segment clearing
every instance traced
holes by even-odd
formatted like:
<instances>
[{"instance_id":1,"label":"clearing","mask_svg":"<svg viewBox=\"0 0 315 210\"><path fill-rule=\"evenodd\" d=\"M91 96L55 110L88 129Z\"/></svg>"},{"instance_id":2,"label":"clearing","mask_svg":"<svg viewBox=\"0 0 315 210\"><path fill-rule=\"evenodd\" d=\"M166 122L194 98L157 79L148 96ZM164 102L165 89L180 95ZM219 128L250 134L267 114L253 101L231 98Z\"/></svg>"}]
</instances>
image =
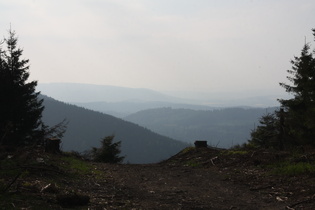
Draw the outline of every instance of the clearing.
<instances>
[{"instance_id":1,"label":"clearing","mask_svg":"<svg viewBox=\"0 0 315 210\"><path fill-rule=\"evenodd\" d=\"M187 148L171 158L161 163L140 165L126 164L108 164L85 161L73 155L53 155L36 151L19 153L9 158L5 158L1 160L0 186L2 191L0 209L16 209L20 208L35 209L43 208L48 209L183 209L315 209L315 186L314 165L315 153L311 151L295 156L287 152L275 153L271 151L259 150L252 151L236 150L220 150L212 148ZM291 170L290 166L298 166Z\"/></svg>"}]
</instances>

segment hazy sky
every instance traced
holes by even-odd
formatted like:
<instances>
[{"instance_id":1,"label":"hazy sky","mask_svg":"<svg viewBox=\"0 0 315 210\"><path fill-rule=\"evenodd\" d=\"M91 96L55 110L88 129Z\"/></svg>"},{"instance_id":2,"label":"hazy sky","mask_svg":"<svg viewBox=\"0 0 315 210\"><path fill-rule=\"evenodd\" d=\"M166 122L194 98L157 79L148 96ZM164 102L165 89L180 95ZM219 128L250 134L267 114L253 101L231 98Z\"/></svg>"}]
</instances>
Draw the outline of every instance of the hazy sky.
<instances>
[{"instance_id":1,"label":"hazy sky","mask_svg":"<svg viewBox=\"0 0 315 210\"><path fill-rule=\"evenodd\" d=\"M2 37L6 36L11 23L12 28L17 32L20 46L24 49L23 57L30 59L31 79L44 83L53 82L68 82L98 84L140 88L148 88L160 91L170 90L211 91L223 90L229 92L244 90L248 91L257 89L283 91L278 82L286 82L287 71L291 66L290 61L294 55L299 55L305 41L314 42L311 29L315 27L315 0L309 0L0 0L0 30Z\"/></svg>"}]
</instances>

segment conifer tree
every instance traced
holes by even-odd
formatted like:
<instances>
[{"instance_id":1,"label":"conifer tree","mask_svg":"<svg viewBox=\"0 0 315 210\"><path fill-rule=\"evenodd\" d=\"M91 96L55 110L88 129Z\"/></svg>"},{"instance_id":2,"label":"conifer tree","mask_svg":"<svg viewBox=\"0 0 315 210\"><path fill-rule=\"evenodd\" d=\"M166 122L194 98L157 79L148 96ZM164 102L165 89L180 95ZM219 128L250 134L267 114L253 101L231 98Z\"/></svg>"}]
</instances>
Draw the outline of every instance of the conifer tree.
<instances>
[{"instance_id":1,"label":"conifer tree","mask_svg":"<svg viewBox=\"0 0 315 210\"><path fill-rule=\"evenodd\" d=\"M305 43L300 56L295 58L291 61L292 65L292 69L286 71L291 75L287 77L291 84L281 83L279 84L289 93L293 95L293 99L283 100L285 99L279 100L282 106L286 112L286 127L288 125L289 135L294 137L298 144L306 144L310 143L314 144L315 130L315 59L314 57L315 51L310 51L310 44ZM315 37L315 29L313 29L314 35Z\"/></svg>"},{"instance_id":2,"label":"conifer tree","mask_svg":"<svg viewBox=\"0 0 315 210\"><path fill-rule=\"evenodd\" d=\"M277 112L273 112L275 113L268 113L260 118L260 124L256 129L251 132L251 138L248 143L255 145L254 146L266 148L277 148L278 146L279 126L279 122L277 114Z\"/></svg>"},{"instance_id":3,"label":"conifer tree","mask_svg":"<svg viewBox=\"0 0 315 210\"><path fill-rule=\"evenodd\" d=\"M38 99L39 92L35 92L35 88L38 82L34 81L28 82L29 74L29 60L21 58L23 50L17 47L17 38L14 31L13 32L10 28L8 37L3 40L0 45L0 145L6 145L15 147L22 146L33 143L38 140L42 134L42 126L43 124L41 120L42 112L44 108L42 104L43 101Z\"/></svg>"},{"instance_id":4,"label":"conifer tree","mask_svg":"<svg viewBox=\"0 0 315 210\"><path fill-rule=\"evenodd\" d=\"M121 144L121 141L115 142L116 143L113 142L114 136L107 136L101 140L101 146L102 147L98 148L93 147L91 152L92 154L93 160L97 162L116 163L120 163L123 161L124 157L119 155L121 152L120 148Z\"/></svg>"},{"instance_id":5,"label":"conifer tree","mask_svg":"<svg viewBox=\"0 0 315 210\"><path fill-rule=\"evenodd\" d=\"M310 44L305 43L299 57L295 56L291 63L293 68L286 71L290 74L287 78L291 84L281 83L279 84L289 93L293 95L293 98L285 100L286 99L278 99L282 107L280 112L276 110L274 114L268 114L262 117L260 122L261 124L258 128L251 133L251 140L248 141L256 146L275 147L277 138L281 149L284 145L296 145L315 144L314 136L315 138L315 50L311 51L310 48ZM315 37L315 29L312 29L314 37Z\"/></svg>"}]
</instances>

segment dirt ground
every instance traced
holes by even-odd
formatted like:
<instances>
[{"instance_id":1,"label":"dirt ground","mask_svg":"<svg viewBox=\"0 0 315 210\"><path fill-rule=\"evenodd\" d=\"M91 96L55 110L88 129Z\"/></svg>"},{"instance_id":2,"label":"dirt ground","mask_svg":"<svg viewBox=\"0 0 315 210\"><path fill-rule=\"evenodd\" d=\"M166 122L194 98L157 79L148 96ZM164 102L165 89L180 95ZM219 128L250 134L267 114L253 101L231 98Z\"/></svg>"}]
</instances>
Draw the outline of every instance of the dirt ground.
<instances>
[{"instance_id":1,"label":"dirt ground","mask_svg":"<svg viewBox=\"0 0 315 210\"><path fill-rule=\"evenodd\" d=\"M245 186L229 182L225 180L225 175L214 170L210 169L183 167L163 165L124 165L114 167L110 166L104 167L103 170L108 170L116 185L115 187L122 191L122 195L115 198L116 203L118 198L122 204L126 202L126 198L130 200L130 207L137 209L284 209L286 204L282 202L276 202L266 194L251 191Z\"/></svg>"},{"instance_id":2,"label":"dirt ground","mask_svg":"<svg viewBox=\"0 0 315 210\"><path fill-rule=\"evenodd\" d=\"M193 149L179 154L159 164L137 165L125 164L127 165L94 164L97 169L107 172L107 178L104 183L96 183L94 184L98 191L97 195L106 195L107 200L111 194L110 200L105 202L106 206L101 204L102 197L93 196L92 203L97 204L93 208L124 209L315 209L315 205L314 176L295 177L290 176L288 177L269 175L268 170L264 170L260 165L274 161L274 155L267 152L261 152L257 151L253 153L243 154L232 154L222 155L222 151L207 149ZM105 188L110 188L114 189L102 194L101 192ZM93 189L89 194L96 190Z\"/></svg>"},{"instance_id":3,"label":"dirt ground","mask_svg":"<svg viewBox=\"0 0 315 210\"><path fill-rule=\"evenodd\" d=\"M72 177L62 172L53 174L59 170L57 166L50 165L42 168L41 177L33 175L23 179L19 178L10 189L11 195L9 204L5 206L0 205L0 209L7 209L8 205L14 209L36 209L40 206L45 206L45 209L243 209L315 209L315 179L314 172L296 176L273 175L267 166L271 163L287 158L288 153L276 154L264 151L238 152L223 151L209 148L201 149L189 148L165 161L155 164L138 165L128 164L111 164L88 162L93 167L91 171L82 175ZM60 194L65 191L86 196L80 198L70 205L63 205ZM54 182L58 183L56 187L46 191L43 187L48 183L53 184ZM311 154L305 157L312 161L315 155ZM24 197L13 198L17 195L24 195ZM90 202L78 202L86 199ZM47 169L47 174L43 173ZM65 200L69 201L69 197Z\"/></svg>"}]
</instances>

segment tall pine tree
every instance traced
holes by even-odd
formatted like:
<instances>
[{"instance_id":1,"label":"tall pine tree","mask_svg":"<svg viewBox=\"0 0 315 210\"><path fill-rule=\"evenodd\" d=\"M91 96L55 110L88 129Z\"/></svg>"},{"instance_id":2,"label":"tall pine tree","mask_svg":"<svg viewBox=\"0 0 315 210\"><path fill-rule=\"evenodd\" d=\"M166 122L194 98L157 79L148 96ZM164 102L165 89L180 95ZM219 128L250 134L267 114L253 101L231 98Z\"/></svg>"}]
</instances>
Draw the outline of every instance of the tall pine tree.
<instances>
[{"instance_id":1,"label":"tall pine tree","mask_svg":"<svg viewBox=\"0 0 315 210\"><path fill-rule=\"evenodd\" d=\"M288 126L289 135L293 137L298 144L315 144L315 139L314 141L315 133L315 59L314 57L315 51L310 51L310 44L305 43L300 56L295 58L291 61L292 65L292 69L287 71L291 75L287 77L291 84L281 83L279 84L289 93L293 95L293 99L283 100L285 99L279 100L282 106L286 112L286 126ZM314 35L315 37L315 29L313 29Z\"/></svg>"},{"instance_id":2,"label":"tall pine tree","mask_svg":"<svg viewBox=\"0 0 315 210\"><path fill-rule=\"evenodd\" d=\"M28 67L29 60L21 59L23 50L17 47L17 38L14 31L10 29L8 38L5 38L0 44L0 145L12 146L15 147L22 146L34 143L38 141L42 134L42 128L43 124L41 120L42 112L44 108L42 104L43 101L38 99L39 92L35 92L35 88L38 82L34 81L28 82L29 74L29 65ZM5 50L3 47L5 45Z\"/></svg>"}]
</instances>

